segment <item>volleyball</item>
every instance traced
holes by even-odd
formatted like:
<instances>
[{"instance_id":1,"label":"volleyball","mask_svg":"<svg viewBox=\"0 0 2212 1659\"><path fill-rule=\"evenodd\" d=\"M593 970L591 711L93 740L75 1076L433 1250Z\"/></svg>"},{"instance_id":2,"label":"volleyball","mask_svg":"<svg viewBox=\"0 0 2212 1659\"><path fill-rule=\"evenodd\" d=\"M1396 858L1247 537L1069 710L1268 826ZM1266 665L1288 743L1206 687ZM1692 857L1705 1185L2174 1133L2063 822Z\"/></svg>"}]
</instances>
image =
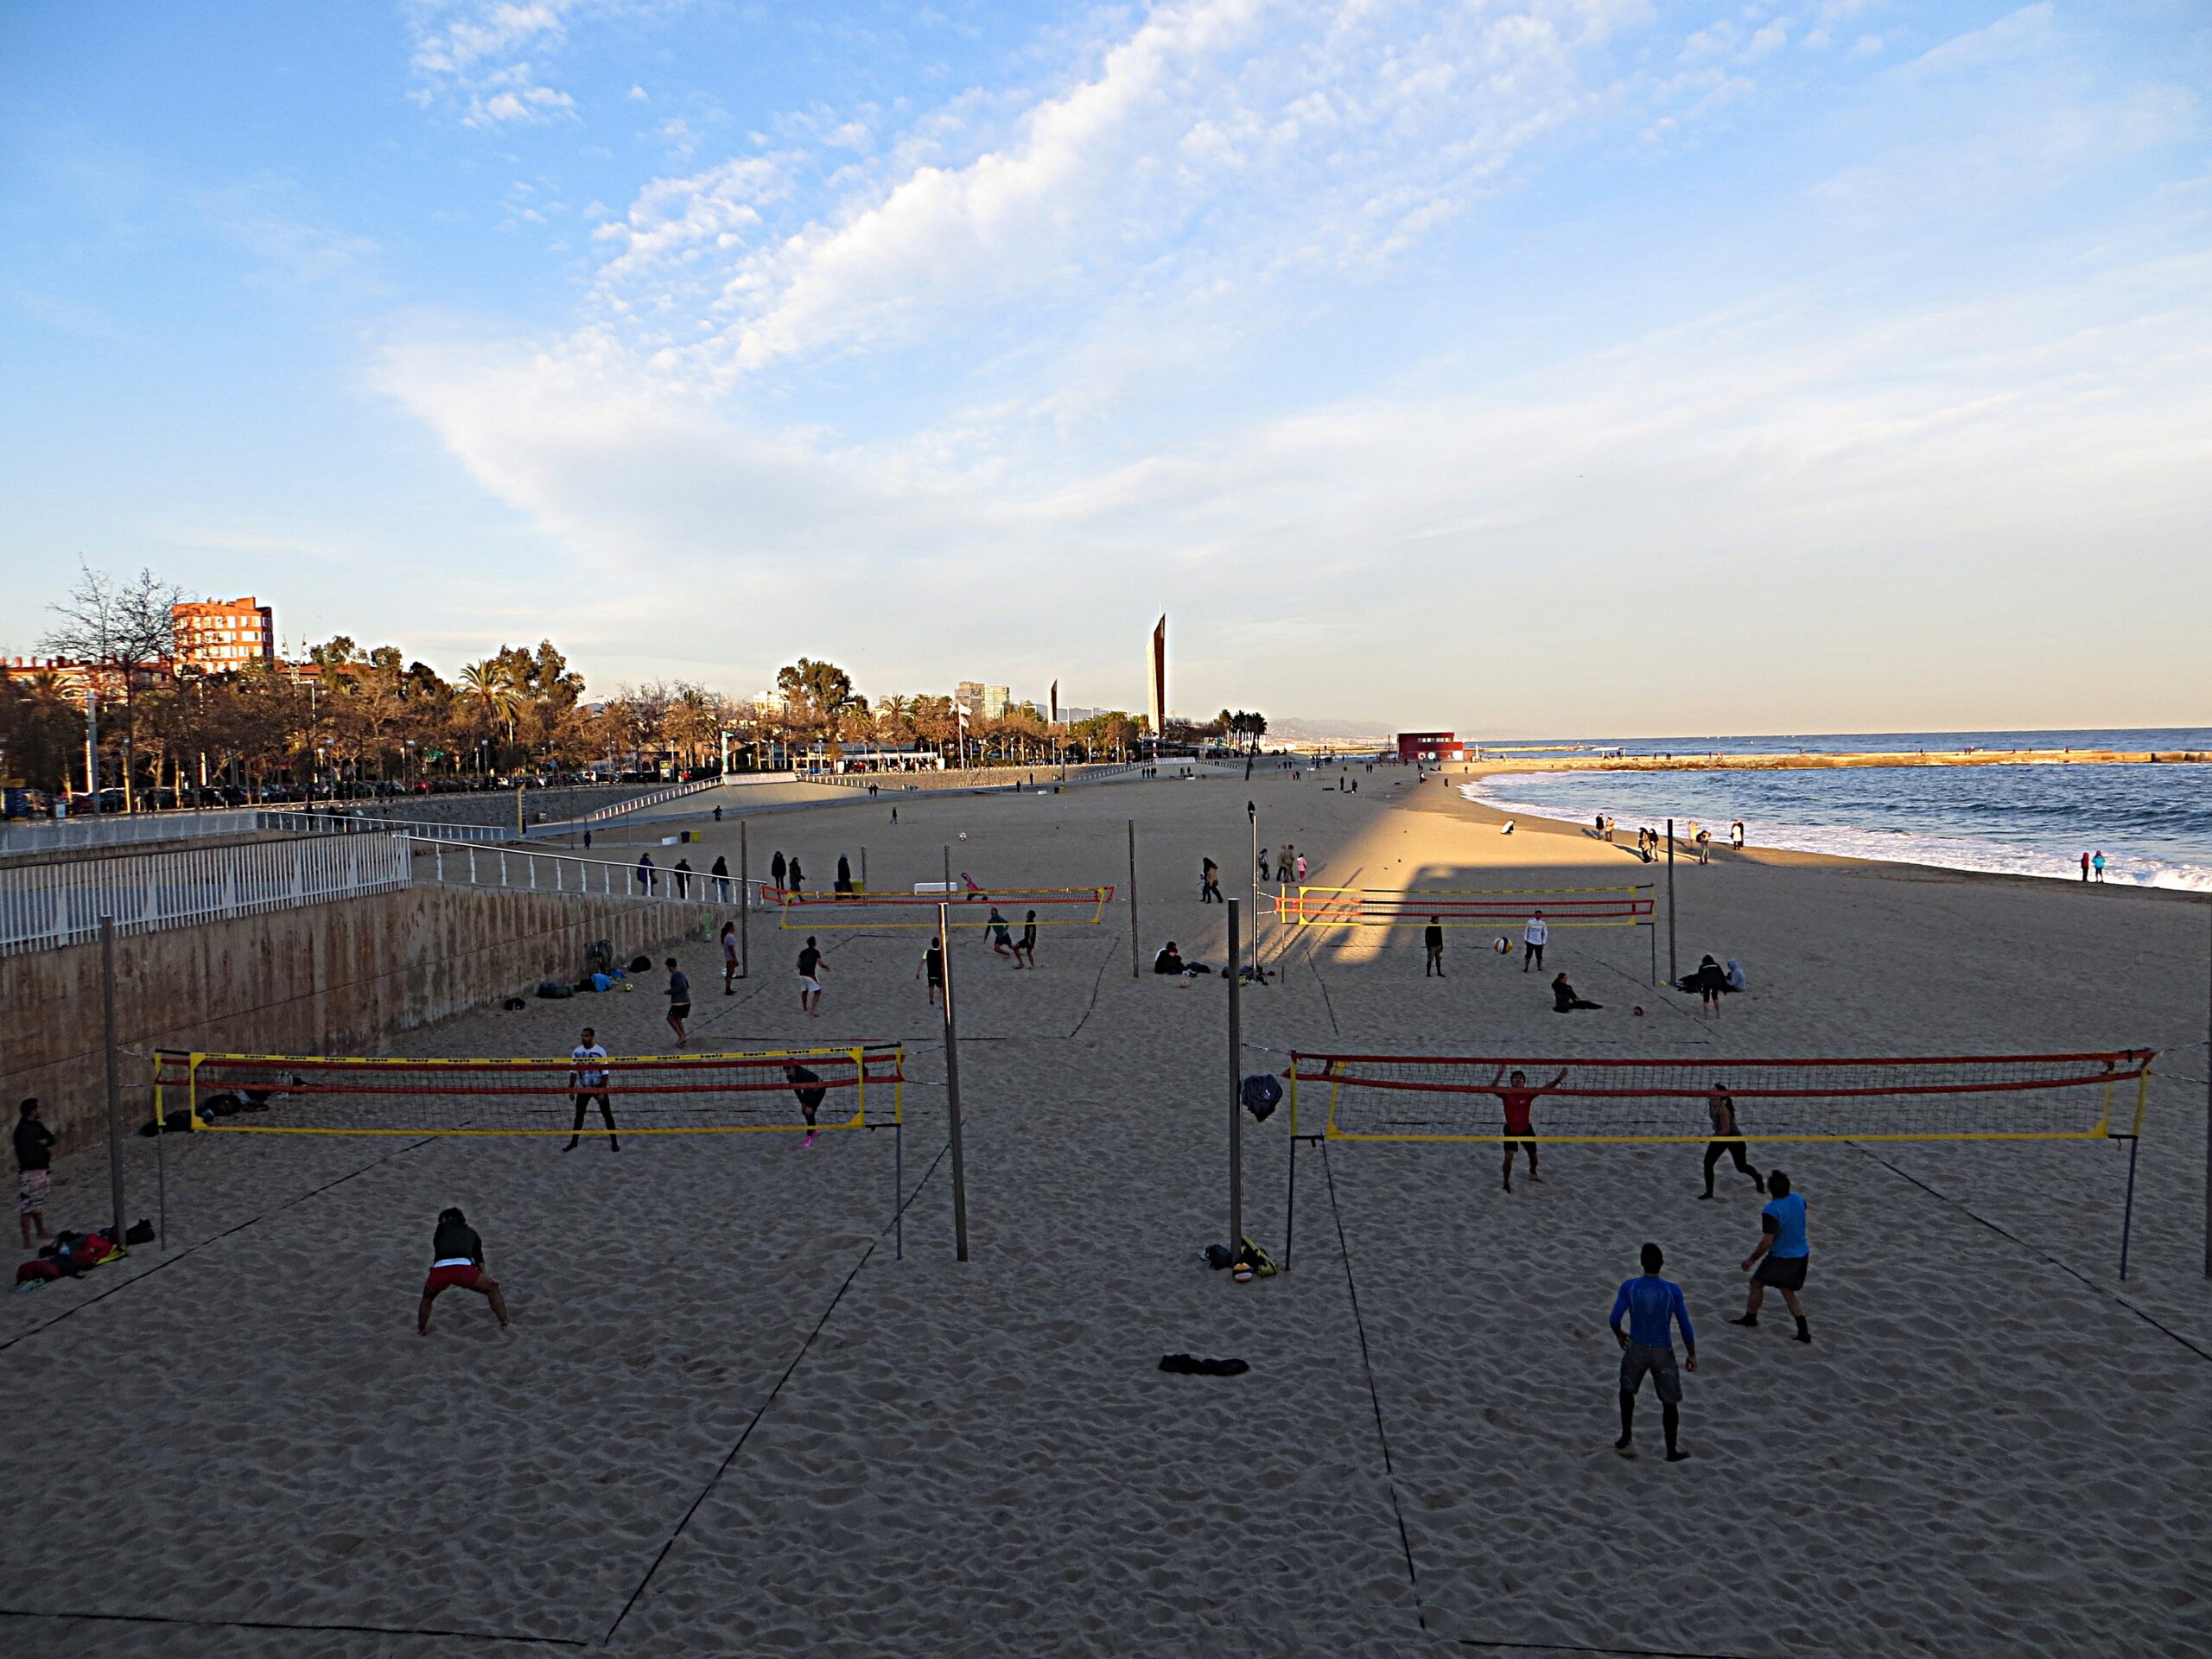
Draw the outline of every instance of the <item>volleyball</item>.
<instances>
[{"instance_id":1,"label":"volleyball","mask_svg":"<svg viewBox=\"0 0 2212 1659\"><path fill-rule=\"evenodd\" d=\"M1494 939L1493 947L1495 952L1502 956L1510 955L1511 950L1510 940L1503 935Z\"/></svg>"}]
</instances>

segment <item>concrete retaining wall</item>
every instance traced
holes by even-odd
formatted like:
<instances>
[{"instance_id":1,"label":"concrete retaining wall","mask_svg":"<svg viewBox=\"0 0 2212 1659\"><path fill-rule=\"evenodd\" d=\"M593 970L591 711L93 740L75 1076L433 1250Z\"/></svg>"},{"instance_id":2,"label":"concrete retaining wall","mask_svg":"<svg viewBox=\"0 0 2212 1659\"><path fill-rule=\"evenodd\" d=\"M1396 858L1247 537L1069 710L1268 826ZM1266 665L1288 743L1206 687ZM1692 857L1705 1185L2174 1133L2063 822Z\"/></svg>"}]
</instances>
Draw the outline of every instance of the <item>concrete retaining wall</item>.
<instances>
[{"instance_id":1,"label":"concrete retaining wall","mask_svg":"<svg viewBox=\"0 0 2212 1659\"><path fill-rule=\"evenodd\" d=\"M156 1047L257 1052L375 1053L393 1036L533 989L541 980L575 978L586 944L607 938L622 959L680 938L712 937L721 912L570 896L420 887L232 921L127 938L117 942L117 997L126 1114L133 1128L149 1116L148 1069ZM0 958L0 1102L10 1123L17 1100L36 1094L65 1150L93 1142L105 1133L99 945L93 944Z\"/></svg>"}]
</instances>

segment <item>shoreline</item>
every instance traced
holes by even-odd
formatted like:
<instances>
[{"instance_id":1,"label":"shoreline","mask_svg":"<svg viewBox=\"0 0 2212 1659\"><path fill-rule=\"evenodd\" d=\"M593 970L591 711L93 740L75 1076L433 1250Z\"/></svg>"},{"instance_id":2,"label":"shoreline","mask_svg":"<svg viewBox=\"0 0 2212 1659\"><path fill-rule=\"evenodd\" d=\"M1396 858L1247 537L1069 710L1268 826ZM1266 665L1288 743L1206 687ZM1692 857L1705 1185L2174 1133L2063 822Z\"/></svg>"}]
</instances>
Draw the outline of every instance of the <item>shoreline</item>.
<instances>
[{"instance_id":1,"label":"shoreline","mask_svg":"<svg viewBox=\"0 0 2212 1659\"><path fill-rule=\"evenodd\" d=\"M1969 750L1945 751L1799 752L1795 753L1712 753L1485 760L1470 763L1491 772L1827 770L1868 767L2106 765L2212 765L2212 752L2195 750Z\"/></svg>"},{"instance_id":2,"label":"shoreline","mask_svg":"<svg viewBox=\"0 0 2212 1659\"><path fill-rule=\"evenodd\" d=\"M1968 868L1918 860L1872 858L1847 854L1766 846L1750 840L1740 852L1717 840L1713 850L1716 862L1730 860L1777 868L1828 868L1900 880L1970 880L2039 891L2069 885L2072 878L2020 872ZM1495 776L1526 773L1533 768L1512 765L1474 764L1446 779L1451 785L1450 798L1491 824L1516 823L1516 831L1567 836L1598 846L1606 845L1581 820L1560 818L1544 814L1507 811L1491 803L1468 798L1459 786ZM2212 891L2121 881L2101 884L2107 893L2125 893L2200 902L2212 901ZM1686 842L1677 842L1678 861L1695 862L1694 846ZM1632 828L1627 843L1611 843L1624 857L1635 859ZM1664 866L1663 855L1637 868L1658 870ZM1622 768L1591 766L1544 769L1548 770L1617 770ZM1660 770L1694 769L1677 766Z\"/></svg>"}]
</instances>

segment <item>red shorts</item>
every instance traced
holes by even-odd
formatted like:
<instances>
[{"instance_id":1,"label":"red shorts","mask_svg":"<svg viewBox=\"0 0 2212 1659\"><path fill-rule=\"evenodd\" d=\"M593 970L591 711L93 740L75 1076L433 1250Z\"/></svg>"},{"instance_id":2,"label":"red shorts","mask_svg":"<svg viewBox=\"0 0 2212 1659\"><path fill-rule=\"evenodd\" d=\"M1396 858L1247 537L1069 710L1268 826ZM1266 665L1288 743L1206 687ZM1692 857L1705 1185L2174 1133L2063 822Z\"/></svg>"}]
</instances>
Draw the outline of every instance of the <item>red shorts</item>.
<instances>
[{"instance_id":1,"label":"red shorts","mask_svg":"<svg viewBox=\"0 0 2212 1659\"><path fill-rule=\"evenodd\" d=\"M455 1287L474 1289L482 1276L482 1270L472 1263L453 1266L434 1267L428 1275L423 1292L424 1300L434 1299L446 1288Z\"/></svg>"}]
</instances>

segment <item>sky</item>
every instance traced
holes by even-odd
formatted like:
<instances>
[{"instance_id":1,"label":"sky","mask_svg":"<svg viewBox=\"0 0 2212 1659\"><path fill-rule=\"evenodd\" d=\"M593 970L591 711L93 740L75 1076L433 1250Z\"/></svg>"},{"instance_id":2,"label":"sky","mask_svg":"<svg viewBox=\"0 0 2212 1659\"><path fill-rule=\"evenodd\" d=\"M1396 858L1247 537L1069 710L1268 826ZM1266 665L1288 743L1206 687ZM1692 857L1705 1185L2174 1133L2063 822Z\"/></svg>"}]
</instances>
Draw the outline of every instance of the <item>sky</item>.
<instances>
[{"instance_id":1,"label":"sky","mask_svg":"<svg viewBox=\"0 0 2212 1659\"><path fill-rule=\"evenodd\" d=\"M1172 706L1479 734L1873 731L2212 721L2212 12L2191 0L1675 4L1652 0L1165 0L1160 3L435 0L327 4L16 0L0 13L0 652L30 652L80 563L274 604L283 638L391 642L449 674L500 645L553 638L594 685L678 677L746 696L800 654L833 658L873 693L984 680L1077 705L1139 708L1151 622L1168 613Z\"/></svg>"}]
</instances>

